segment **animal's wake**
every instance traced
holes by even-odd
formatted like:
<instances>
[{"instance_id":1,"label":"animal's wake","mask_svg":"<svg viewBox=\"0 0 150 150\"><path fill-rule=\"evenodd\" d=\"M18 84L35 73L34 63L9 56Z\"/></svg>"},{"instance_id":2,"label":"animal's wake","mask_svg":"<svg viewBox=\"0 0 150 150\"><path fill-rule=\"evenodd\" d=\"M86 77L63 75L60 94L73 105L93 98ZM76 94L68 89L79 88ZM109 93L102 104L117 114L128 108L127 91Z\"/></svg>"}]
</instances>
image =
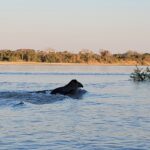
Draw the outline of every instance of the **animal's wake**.
<instances>
[{"instance_id":1,"label":"animal's wake","mask_svg":"<svg viewBox=\"0 0 150 150\"><path fill-rule=\"evenodd\" d=\"M50 93L51 91L44 90L40 92L32 92L22 91L8 92L10 91L6 92L0 92L0 97L1 105L5 105L8 104L6 105L21 104L22 106L22 103L27 103L25 102L29 103L41 105L42 104L48 104L52 103L66 99L82 99L82 96L87 92L84 90L79 89L81 90L76 91L76 94L70 96L58 94L55 95Z\"/></svg>"},{"instance_id":2,"label":"animal's wake","mask_svg":"<svg viewBox=\"0 0 150 150\"><path fill-rule=\"evenodd\" d=\"M25 91L5 92L0 92L0 98L1 102L4 101L6 101L3 103L12 104L14 102L15 102L15 106L23 105L26 102L34 104L47 104L63 100L67 98L78 99L82 99L83 95L87 92L84 90L79 88L84 86L79 82L76 80L71 80L68 84L62 87L59 87L53 90L49 90L35 91L29 92Z\"/></svg>"}]
</instances>

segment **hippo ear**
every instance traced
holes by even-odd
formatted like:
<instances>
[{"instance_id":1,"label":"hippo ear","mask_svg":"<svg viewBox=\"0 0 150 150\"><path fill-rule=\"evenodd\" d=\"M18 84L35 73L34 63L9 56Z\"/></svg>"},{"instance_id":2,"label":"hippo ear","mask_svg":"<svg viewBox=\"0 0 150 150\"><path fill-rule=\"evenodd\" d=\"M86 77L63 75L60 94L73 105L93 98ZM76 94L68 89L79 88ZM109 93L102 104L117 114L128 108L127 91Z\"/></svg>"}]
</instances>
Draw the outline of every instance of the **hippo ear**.
<instances>
[{"instance_id":1,"label":"hippo ear","mask_svg":"<svg viewBox=\"0 0 150 150\"><path fill-rule=\"evenodd\" d=\"M74 80L71 80L71 82L75 82L74 83L78 81L76 79L72 79Z\"/></svg>"}]
</instances>

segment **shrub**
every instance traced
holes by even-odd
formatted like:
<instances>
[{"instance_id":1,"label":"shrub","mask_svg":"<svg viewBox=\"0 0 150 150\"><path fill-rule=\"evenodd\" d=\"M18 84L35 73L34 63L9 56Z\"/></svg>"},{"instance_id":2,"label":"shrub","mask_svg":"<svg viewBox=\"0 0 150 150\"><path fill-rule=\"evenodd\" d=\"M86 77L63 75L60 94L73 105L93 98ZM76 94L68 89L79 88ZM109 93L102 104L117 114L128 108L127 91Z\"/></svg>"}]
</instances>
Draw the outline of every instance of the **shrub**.
<instances>
[{"instance_id":1,"label":"shrub","mask_svg":"<svg viewBox=\"0 0 150 150\"><path fill-rule=\"evenodd\" d=\"M148 66L146 69L140 68L136 66L136 70L135 68L133 73L131 73L130 78L134 80L135 81L148 81L149 80L150 82L150 69Z\"/></svg>"}]
</instances>

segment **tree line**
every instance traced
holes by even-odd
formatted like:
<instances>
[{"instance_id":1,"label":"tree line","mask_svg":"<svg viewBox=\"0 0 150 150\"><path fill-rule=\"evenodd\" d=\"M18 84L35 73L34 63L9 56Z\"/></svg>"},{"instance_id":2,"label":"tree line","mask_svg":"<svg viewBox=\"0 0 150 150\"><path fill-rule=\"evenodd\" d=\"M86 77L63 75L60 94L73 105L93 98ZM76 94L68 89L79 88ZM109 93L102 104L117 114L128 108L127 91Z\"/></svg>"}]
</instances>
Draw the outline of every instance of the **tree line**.
<instances>
[{"instance_id":1,"label":"tree line","mask_svg":"<svg viewBox=\"0 0 150 150\"><path fill-rule=\"evenodd\" d=\"M0 61L19 62L21 61L26 62L37 62L56 63L94 63L113 64L126 64L126 63L130 64L130 63L135 65L150 65L150 53L142 53L142 54L135 51L128 51L124 53L118 54L112 54L110 51L106 50L100 50L99 53L96 53L90 50L86 49L84 49L80 51L77 53L75 53L67 51L62 51L46 50L46 51L30 49L25 49L9 50L5 49L7 50L0 50Z\"/></svg>"}]
</instances>

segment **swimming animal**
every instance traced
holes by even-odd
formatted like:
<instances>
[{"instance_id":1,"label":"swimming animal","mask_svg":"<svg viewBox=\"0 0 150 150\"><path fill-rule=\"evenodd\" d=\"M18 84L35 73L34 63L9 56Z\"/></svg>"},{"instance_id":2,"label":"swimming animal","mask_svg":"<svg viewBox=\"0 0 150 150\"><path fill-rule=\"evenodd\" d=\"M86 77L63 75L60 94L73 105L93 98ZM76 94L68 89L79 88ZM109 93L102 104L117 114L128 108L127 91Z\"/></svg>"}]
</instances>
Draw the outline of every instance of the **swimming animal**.
<instances>
[{"instance_id":1,"label":"swimming animal","mask_svg":"<svg viewBox=\"0 0 150 150\"><path fill-rule=\"evenodd\" d=\"M51 91L51 94L57 94L68 95L72 95L76 93L79 88L83 88L83 85L75 79L72 80L66 85L62 87L59 87Z\"/></svg>"}]
</instances>

